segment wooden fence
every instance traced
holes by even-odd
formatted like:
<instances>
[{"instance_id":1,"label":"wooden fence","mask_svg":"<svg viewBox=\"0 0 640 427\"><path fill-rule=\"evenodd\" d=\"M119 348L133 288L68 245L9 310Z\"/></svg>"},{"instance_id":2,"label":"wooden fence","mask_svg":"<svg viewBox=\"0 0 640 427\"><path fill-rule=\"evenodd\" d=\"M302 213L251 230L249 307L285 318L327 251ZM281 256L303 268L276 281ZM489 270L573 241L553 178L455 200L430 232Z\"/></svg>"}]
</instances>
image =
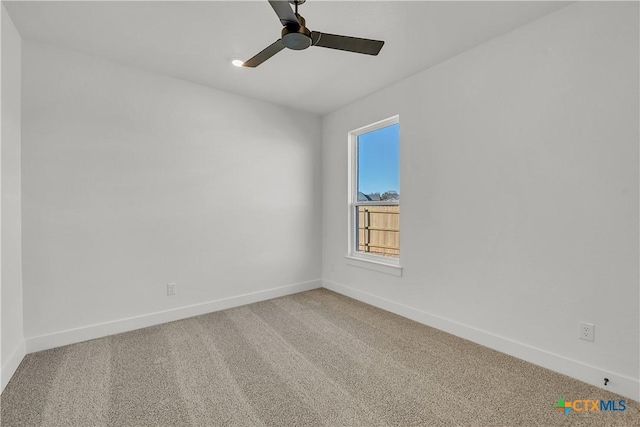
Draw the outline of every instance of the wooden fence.
<instances>
[{"instance_id":1,"label":"wooden fence","mask_svg":"<svg viewBox=\"0 0 640 427\"><path fill-rule=\"evenodd\" d=\"M358 206L358 214L357 218L358 230L358 252L369 253L390 257L399 258L399 205L387 205L385 206Z\"/></svg>"}]
</instances>

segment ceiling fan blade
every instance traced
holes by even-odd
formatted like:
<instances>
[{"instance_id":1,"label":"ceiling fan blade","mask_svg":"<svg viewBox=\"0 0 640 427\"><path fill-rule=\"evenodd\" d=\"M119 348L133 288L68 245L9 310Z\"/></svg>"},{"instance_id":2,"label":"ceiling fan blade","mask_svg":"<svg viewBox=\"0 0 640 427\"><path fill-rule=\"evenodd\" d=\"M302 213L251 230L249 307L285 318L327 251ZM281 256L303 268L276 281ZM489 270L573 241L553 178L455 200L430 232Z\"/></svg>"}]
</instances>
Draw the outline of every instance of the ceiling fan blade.
<instances>
[{"instance_id":1,"label":"ceiling fan blade","mask_svg":"<svg viewBox=\"0 0 640 427\"><path fill-rule=\"evenodd\" d=\"M312 36L313 45L316 46L352 52L371 55L378 55L385 42L383 41L375 40L330 34L313 31Z\"/></svg>"},{"instance_id":2,"label":"ceiling fan blade","mask_svg":"<svg viewBox=\"0 0 640 427\"><path fill-rule=\"evenodd\" d=\"M293 24L297 25L299 24L295 14L291 8L288 0L269 0L270 4L279 18L283 26L285 26L288 24Z\"/></svg>"},{"instance_id":3,"label":"ceiling fan blade","mask_svg":"<svg viewBox=\"0 0 640 427\"><path fill-rule=\"evenodd\" d=\"M279 52L285 47L280 38L276 41L250 59L243 63L242 67L256 67Z\"/></svg>"}]
</instances>

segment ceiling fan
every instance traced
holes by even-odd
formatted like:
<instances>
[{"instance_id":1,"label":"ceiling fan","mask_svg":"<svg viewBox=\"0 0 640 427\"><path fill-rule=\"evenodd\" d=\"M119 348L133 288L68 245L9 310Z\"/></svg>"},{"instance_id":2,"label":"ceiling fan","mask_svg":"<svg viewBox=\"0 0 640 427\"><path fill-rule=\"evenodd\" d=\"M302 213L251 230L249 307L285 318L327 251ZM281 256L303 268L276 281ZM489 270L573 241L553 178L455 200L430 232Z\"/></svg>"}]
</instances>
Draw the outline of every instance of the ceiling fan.
<instances>
[{"instance_id":1,"label":"ceiling fan","mask_svg":"<svg viewBox=\"0 0 640 427\"><path fill-rule=\"evenodd\" d=\"M307 0L268 0L283 25L281 38L241 65L245 67L256 67L282 50L286 47L293 50L302 50L311 46L315 46L371 55L377 55L384 44L384 41L375 40L344 36L311 31L306 26L306 21L298 12L298 6L302 4ZM295 6L295 12L291 8L289 3Z\"/></svg>"}]
</instances>

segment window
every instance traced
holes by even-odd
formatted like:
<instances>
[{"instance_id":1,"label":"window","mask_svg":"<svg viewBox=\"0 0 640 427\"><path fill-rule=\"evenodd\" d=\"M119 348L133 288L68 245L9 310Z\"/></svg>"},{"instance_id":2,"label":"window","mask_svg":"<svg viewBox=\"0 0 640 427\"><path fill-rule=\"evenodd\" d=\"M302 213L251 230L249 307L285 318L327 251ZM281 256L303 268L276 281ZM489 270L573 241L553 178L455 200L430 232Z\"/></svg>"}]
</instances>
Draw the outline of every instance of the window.
<instances>
[{"instance_id":1,"label":"window","mask_svg":"<svg viewBox=\"0 0 640 427\"><path fill-rule=\"evenodd\" d=\"M349 199L349 257L393 265L399 265L400 247L399 243L400 235L399 209L400 205L399 172L399 118L396 116L353 131L349 135L350 168Z\"/></svg>"}]
</instances>

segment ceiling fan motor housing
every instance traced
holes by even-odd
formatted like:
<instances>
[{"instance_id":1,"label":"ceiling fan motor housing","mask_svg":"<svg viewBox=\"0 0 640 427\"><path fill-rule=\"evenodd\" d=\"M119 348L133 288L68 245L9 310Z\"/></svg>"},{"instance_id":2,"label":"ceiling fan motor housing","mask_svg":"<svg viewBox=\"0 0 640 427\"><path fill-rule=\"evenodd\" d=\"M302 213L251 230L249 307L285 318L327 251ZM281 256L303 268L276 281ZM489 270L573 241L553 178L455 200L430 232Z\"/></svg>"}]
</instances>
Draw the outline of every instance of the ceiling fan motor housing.
<instances>
[{"instance_id":1,"label":"ceiling fan motor housing","mask_svg":"<svg viewBox=\"0 0 640 427\"><path fill-rule=\"evenodd\" d=\"M285 25L282 30L282 41L285 47L294 50L303 50L311 46L312 42L311 33L305 26L306 21L301 15L296 14L299 24L300 25L292 24Z\"/></svg>"}]
</instances>

